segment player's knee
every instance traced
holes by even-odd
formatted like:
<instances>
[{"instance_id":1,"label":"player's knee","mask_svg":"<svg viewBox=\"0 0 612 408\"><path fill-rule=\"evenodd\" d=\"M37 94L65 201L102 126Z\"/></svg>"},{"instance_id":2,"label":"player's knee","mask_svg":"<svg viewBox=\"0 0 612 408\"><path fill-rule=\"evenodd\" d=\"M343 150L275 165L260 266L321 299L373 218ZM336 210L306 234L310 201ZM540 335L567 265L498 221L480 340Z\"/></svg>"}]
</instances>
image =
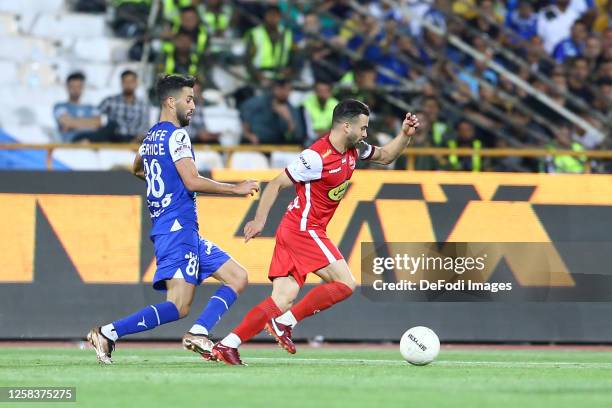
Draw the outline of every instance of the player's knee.
<instances>
[{"instance_id":1,"label":"player's knee","mask_svg":"<svg viewBox=\"0 0 612 408\"><path fill-rule=\"evenodd\" d=\"M243 268L239 266L233 272L228 280L226 284L232 288L238 295L247 287L248 283L248 275L247 271Z\"/></svg>"},{"instance_id":2,"label":"player's knee","mask_svg":"<svg viewBox=\"0 0 612 408\"><path fill-rule=\"evenodd\" d=\"M284 313L285 312L291 308L293 304L293 299L288 296L284 295L280 295L276 294L278 295L273 295L272 298L277 307Z\"/></svg>"},{"instance_id":3,"label":"player's knee","mask_svg":"<svg viewBox=\"0 0 612 408\"><path fill-rule=\"evenodd\" d=\"M189 314L190 310L190 305L182 302L179 300L169 300L174 304L178 311L179 316L179 320L185 317Z\"/></svg>"}]
</instances>

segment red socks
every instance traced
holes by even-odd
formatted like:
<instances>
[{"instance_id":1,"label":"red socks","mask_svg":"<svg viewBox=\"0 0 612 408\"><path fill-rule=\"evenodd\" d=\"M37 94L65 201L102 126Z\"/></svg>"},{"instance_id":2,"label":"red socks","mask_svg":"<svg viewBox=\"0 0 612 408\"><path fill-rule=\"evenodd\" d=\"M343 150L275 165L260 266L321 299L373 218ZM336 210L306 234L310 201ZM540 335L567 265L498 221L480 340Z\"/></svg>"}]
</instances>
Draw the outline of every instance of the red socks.
<instances>
[{"instance_id":1,"label":"red socks","mask_svg":"<svg viewBox=\"0 0 612 408\"><path fill-rule=\"evenodd\" d=\"M281 315L282 311L277 306L270 296L263 301L248 312L242 321L233 331L244 343L263 330L267 322L272 319Z\"/></svg>"},{"instance_id":2,"label":"red socks","mask_svg":"<svg viewBox=\"0 0 612 408\"><path fill-rule=\"evenodd\" d=\"M308 294L298 303L291 308L291 311L297 321L313 315L326 309L337 303L346 299L352 294L352 290L346 284L339 282L332 282L330 283L322 284L310 290Z\"/></svg>"}]
</instances>

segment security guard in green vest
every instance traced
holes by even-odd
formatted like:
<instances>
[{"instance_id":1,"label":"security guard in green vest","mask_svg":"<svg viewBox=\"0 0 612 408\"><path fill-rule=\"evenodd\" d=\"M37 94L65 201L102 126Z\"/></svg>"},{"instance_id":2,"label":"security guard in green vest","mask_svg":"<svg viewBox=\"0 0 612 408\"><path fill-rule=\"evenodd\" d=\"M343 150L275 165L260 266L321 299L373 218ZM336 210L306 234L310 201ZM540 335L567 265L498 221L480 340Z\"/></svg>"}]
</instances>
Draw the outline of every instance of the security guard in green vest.
<instances>
[{"instance_id":1,"label":"security guard in green vest","mask_svg":"<svg viewBox=\"0 0 612 408\"><path fill-rule=\"evenodd\" d=\"M338 103L338 100L332 96L332 86L329 82L317 81L314 87L314 92L312 93L304 100L303 105L304 109L307 113L314 131L317 135L319 137L328 132L332 124L333 111Z\"/></svg>"},{"instance_id":2,"label":"security guard in green vest","mask_svg":"<svg viewBox=\"0 0 612 408\"><path fill-rule=\"evenodd\" d=\"M557 173L583 173L585 170L585 164L587 160L587 157L582 155L578 156L560 155L557 154L548 162L547 171ZM572 140L568 126L563 126L555 133L555 143L549 146L549 149L552 153L558 149L569 149L576 152L580 152L584 151L584 147L579 143Z\"/></svg>"},{"instance_id":3,"label":"security guard in green vest","mask_svg":"<svg viewBox=\"0 0 612 408\"><path fill-rule=\"evenodd\" d=\"M432 97L427 97L423 103L423 111L428 117L430 124L431 122L430 137L432 146L439 147L443 147L446 141L446 136L449 129L448 125L439 119L440 113L440 107L436 98Z\"/></svg>"},{"instance_id":4,"label":"security guard in green vest","mask_svg":"<svg viewBox=\"0 0 612 408\"><path fill-rule=\"evenodd\" d=\"M196 8L191 6L180 9L180 17L177 23L172 25L171 33L174 37L179 31L184 32L190 35L195 45L195 51L200 54L204 52L207 46L208 40L208 34L206 25L202 21Z\"/></svg>"},{"instance_id":5,"label":"security guard in green vest","mask_svg":"<svg viewBox=\"0 0 612 408\"><path fill-rule=\"evenodd\" d=\"M173 26L180 25L180 12L182 8L188 7L192 6L192 0L163 0L163 16L165 20L169 22Z\"/></svg>"},{"instance_id":6,"label":"security guard in green vest","mask_svg":"<svg viewBox=\"0 0 612 408\"><path fill-rule=\"evenodd\" d=\"M208 28L210 35L217 37L223 37L229 27L232 16L231 8L224 5L222 0L208 0L206 6L202 11L201 16Z\"/></svg>"},{"instance_id":7,"label":"security guard in green vest","mask_svg":"<svg viewBox=\"0 0 612 408\"><path fill-rule=\"evenodd\" d=\"M263 24L255 27L247 34L247 59L246 64L252 79L259 81L272 79L276 77L290 77L290 63L293 46L293 38L291 30L281 27L281 14L280 9L276 6L269 6L265 12Z\"/></svg>"},{"instance_id":8,"label":"security guard in green vest","mask_svg":"<svg viewBox=\"0 0 612 408\"><path fill-rule=\"evenodd\" d=\"M163 68L162 71L168 74L187 74L198 78L201 71L200 64L199 53L194 50L194 45L190 35L182 31L179 31L172 42L165 42L162 47L164 52Z\"/></svg>"},{"instance_id":9,"label":"security guard in green vest","mask_svg":"<svg viewBox=\"0 0 612 408\"><path fill-rule=\"evenodd\" d=\"M469 171L478 172L482 171L482 159L478 151L482 148L482 144L480 140L476 139L474 125L470 122L466 120L460 120L456 125L457 138L449 140L447 144L449 148L470 147L474 149L472 156L459 156L455 154L450 154L448 158L448 162L450 170L461 171Z\"/></svg>"}]
</instances>

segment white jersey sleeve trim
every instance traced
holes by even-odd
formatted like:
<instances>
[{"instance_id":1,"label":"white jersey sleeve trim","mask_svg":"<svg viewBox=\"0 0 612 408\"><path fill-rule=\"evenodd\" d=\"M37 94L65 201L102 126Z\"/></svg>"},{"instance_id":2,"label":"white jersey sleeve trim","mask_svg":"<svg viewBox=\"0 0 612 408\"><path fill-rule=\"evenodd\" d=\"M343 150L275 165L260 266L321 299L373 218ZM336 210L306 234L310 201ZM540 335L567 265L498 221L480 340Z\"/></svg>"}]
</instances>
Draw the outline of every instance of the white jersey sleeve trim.
<instances>
[{"instance_id":1,"label":"white jersey sleeve trim","mask_svg":"<svg viewBox=\"0 0 612 408\"><path fill-rule=\"evenodd\" d=\"M191 147L191 142L188 134L186 130L182 129L177 129L171 134L169 142L169 149L172 160L175 162L183 158L193 158Z\"/></svg>"},{"instance_id":2,"label":"white jersey sleeve trim","mask_svg":"<svg viewBox=\"0 0 612 408\"><path fill-rule=\"evenodd\" d=\"M319 153L310 149L306 149L292 162L287 166L286 171L293 182L305 182L317 180L321 178L323 169L323 164L322 159Z\"/></svg>"}]
</instances>

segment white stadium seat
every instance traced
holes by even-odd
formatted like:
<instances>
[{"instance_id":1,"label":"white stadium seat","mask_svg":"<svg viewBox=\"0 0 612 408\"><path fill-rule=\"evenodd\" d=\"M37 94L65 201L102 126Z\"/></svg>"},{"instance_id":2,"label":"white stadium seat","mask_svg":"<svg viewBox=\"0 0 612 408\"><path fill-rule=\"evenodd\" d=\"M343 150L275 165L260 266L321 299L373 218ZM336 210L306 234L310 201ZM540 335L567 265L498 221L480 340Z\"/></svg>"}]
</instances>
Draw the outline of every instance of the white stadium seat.
<instances>
[{"instance_id":1,"label":"white stadium seat","mask_svg":"<svg viewBox=\"0 0 612 408\"><path fill-rule=\"evenodd\" d=\"M5 37L3 36L10 35L14 35L18 34L19 27L17 14L8 13L0 12L0 36Z\"/></svg>"},{"instance_id":2,"label":"white stadium seat","mask_svg":"<svg viewBox=\"0 0 612 408\"><path fill-rule=\"evenodd\" d=\"M77 59L96 62L123 62L128 60L128 52L131 45L130 41L121 39L109 38L100 36L92 38L77 38L73 45L72 52Z\"/></svg>"},{"instance_id":3,"label":"white stadium seat","mask_svg":"<svg viewBox=\"0 0 612 408\"><path fill-rule=\"evenodd\" d=\"M19 71L18 66L15 62L9 61L0 61L0 85L7 85L14 84L19 81Z\"/></svg>"},{"instance_id":4,"label":"white stadium seat","mask_svg":"<svg viewBox=\"0 0 612 408\"><path fill-rule=\"evenodd\" d=\"M195 162L197 167L199 171L205 171L220 168L224 168L223 158L218 152L212 151L195 151Z\"/></svg>"},{"instance_id":5,"label":"white stadium seat","mask_svg":"<svg viewBox=\"0 0 612 408\"><path fill-rule=\"evenodd\" d=\"M285 168L299 156L299 153L295 152L274 151L271 155L270 162L270 168Z\"/></svg>"},{"instance_id":6,"label":"white stadium seat","mask_svg":"<svg viewBox=\"0 0 612 408\"><path fill-rule=\"evenodd\" d=\"M60 148L53 150L52 156L54 160L58 160L72 170L101 170L98 154L92 150L86 148L82 149Z\"/></svg>"},{"instance_id":7,"label":"white stadium seat","mask_svg":"<svg viewBox=\"0 0 612 408\"><path fill-rule=\"evenodd\" d=\"M45 130L38 126L34 125L23 125L9 124L3 127L4 131L21 143L38 144L43 144L50 143L51 139L49 135Z\"/></svg>"},{"instance_id":8,"label":"white stadium seat","mask_svg":"<svg viewBox=\"0 0 612 408\"><path fill-rule=\"evenodd\" d=\"M37 37L46 38L61 39L67 37L76 37L80 38L87 37L103 37L106 33L106 28L105 17L102 15L95 15L83 13L46 13L39 15L32 28L30 34Z\"/></svg>"},{"instance_id":9,"label":"white stadium seat","mask_svg":"<svg viewBox=\"0 0 612 408\"><path fill-rule=\"evenodd\" d=\"M230 157L230 168L235 169L268 169L269 165L267 157L263 153L257 152L234 152Z\"/></svg>"},{"instance_id":10,"label":"white stadium seat","mask_svg":"<svg viewBox=\"0 0 612 408\"><path fill-rule=\"evenodd\" d=\"M111 63L104 64L100 63L65 61L63 61L58 64L58 72L63 84L68 75L74 72L82 72L86 77L86 86L98 89L108 89L112 73L115 67Z\"/></svg>"},{"instance_id":11,"label":"white stadium seat","mask_svg":"<svg viewBox=\"0 0 612 408\"><path fill-rule=\"evenodd\" d=\"M234 145L239 144L241 132L241 124L239 116L239 112L235 109L230 108L226 106L211 106L213 107L198 108L203 110L205 125L210 132L220 132L222 135L219 142L223 145Z\"/></svg>"},{"instance_id":12,"label":"white stadium seat","mask_svg":"<svg viewBox=\"0 0 612 408\"><path fill-rule=\"evenodd\" d=\"M57 55L58 45L53 41L36 38L17 36L4 36L0 41L0 59L22 62L39 61L47 61Z\"/></svg>"},{"instance_id":13,"label":"white stadium seat","mask_svg":"<svg viewBox=\"0 0 612 408\"><path fill-rule=\"evenodd\" d=\"M98 153L99 158L100 168L104 170L109 170L119 168L126 168L131 169L134 161L135 156L135 152L127 150L119 149L100 149Z\"/></svg>"},{"instance_id":14,"label":"white stadium seat","mask_svg":"<svg viewBox=\"0 0 612 408\"><path fill-rule=\"evenodd\" d=\"M18 14L34 14L42 12L61 12L65 7L65 0L4 0L0 2L0 12L6 12Z\"/></svg>"},{"instance_id":15,"label":"white stadium seat","mask_svg":"<svg viewBox=\"0 0 612 408\"><path fill-rule=\"evenodd\" d=\"M24 85L33 87L34 88L52 86L60 83L60 79L56 67L53 65L45 63L33 62L29 63L25 62L20 64L20 83Z\"/></svg>"}]
</instances>

